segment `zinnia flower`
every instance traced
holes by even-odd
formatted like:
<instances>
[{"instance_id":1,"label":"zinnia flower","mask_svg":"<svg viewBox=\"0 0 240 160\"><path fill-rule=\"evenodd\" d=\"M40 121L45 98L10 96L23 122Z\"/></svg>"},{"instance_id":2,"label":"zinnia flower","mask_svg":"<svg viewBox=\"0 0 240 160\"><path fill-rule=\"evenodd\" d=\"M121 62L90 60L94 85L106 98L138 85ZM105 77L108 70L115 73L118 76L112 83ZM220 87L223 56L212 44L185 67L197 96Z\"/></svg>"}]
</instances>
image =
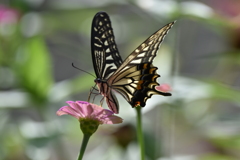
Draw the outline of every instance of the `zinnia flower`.
<instances>
[{"instance_id":1,"label":"zinnia flower","mask_svg":"<svg viewBox=\"0 0 240 160\"><path fill-rule=\"evenodd\" d=\"M107 109L103 109L103 108L99 106L88 102L82 101L75 101L77 102L71 101L70 101L65 102L69 104L69 106L64 106L59 109L56 114L59 116L67 114L72 116L78 119L80 123L80 126L84 134L93 134L97 129L100 123L101 124L113 124L122 123L122 118L115 116L113 112Z\"/></svg>"}]
</instances>

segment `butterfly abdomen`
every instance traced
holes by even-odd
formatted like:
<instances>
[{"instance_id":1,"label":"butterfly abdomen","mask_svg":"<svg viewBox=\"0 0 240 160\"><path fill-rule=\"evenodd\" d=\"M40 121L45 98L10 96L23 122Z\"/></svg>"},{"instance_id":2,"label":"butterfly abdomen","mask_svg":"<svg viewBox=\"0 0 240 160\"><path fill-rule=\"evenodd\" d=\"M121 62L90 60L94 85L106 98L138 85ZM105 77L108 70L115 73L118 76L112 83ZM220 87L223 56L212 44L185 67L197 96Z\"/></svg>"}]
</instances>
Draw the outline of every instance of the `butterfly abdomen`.
<instances>
[{"instance_id":1,"label":"butterfly abdomen","mask_svg":"<svg viewBox=\"0 0 240 160\"><path fill-rule=\"evenodd\" d=\"M94 81L97 85L99 92L103 97L105 97L108 107L115 113L118 113L119 108L118 107L118 102L115 95L114 94L111 90L111 89L108 84L106 80L103 80L99 78L95 79Z\"/></svg>"}]
</instances>

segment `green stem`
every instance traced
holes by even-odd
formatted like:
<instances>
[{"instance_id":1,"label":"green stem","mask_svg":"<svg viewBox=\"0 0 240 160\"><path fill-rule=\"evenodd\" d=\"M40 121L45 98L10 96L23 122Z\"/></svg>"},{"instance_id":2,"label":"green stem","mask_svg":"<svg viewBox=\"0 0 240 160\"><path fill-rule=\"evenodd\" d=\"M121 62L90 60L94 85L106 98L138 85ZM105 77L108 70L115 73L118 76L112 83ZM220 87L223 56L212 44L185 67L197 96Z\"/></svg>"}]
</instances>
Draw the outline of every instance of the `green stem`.
<instances>
[{"instance_id":1,"label":"green stem","mask_svg":"<svg viewBox=\"0 0 240 160\"><path fill-rule=\"evenodd\" d=\"M82 160L84 153L88 143L89 139L90 139L91 135L87 134L84 134L84 135L81 147L78 158L78 160Z\"/></svg>"},{"instance_id":2,"label":"green stem","mask_svg":"<svg viewBox=\"0 0 240 160\"><path fill-rule=\"evenodd\" d=\"M145 155L144 142L143 134L142 129L142 123L140 122L142 122L141 118L142 120L141 109L143 107L139 106L137 108L136 106L137 116L137 135L139 146L140 146L141 160L144 160L145 159Z\"/></svg>"}]
</instances>

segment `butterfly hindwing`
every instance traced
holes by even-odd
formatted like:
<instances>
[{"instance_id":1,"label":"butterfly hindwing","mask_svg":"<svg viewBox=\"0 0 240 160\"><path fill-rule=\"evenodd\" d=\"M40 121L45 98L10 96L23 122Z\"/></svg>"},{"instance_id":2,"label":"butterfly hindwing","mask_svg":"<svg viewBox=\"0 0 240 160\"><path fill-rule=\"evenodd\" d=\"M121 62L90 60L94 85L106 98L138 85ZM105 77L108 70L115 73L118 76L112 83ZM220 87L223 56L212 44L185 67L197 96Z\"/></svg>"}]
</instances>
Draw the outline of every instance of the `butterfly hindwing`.
<instances>
[{"instance_id":1,"label":"butterfly hindwing","mask_svg":"<svg viewBox=\"0 0 240 160\"><path fill-rule=\"evenodd\" d=\"M132 66L123 72L120 72L119 76L115 78L112 85L112 89L116 90L118 92L130 103L132 107L135 107L139 105L143 107L145 106L147 99L149 99L152 95L156 94L166 96L170 96L171 94L169 93L161 92L155 89L156 88L154 87L159 85L156 79L161 76L156 73L157 67L154 66L150 63L141 63L143 64L139 64Z\"/></svg>"},{"instance_id":2,"label":"butterfly hindwing","mask_svg":"<svg viewBox=\"0 0 240 160\"><path fill-rule=\"evenodd\" d=\"M153 66L152 62L155 57L160 45L164 38L167 33L174 23L173 22L166 25L162 28L156 32L147 39L129 55L123 63L113 75L109 79L106 83L110 84L111 88L115 90L125 97L126 100L134 107L139 105L144 107L146 102L152 95L157 94L165 96L170 96L170 93L160 92L154 88L159 85L156 80L156 79L161 76L156 73L157 67Z\"/></svg>"},{"instance_id":3,"label":"butterfly hindwing","mask_svg":"<svg viewBox=\"0 0 240 160\"><path fill-rule=\"evenodd\" d=\"M115 41L110 19L108 15L104 12L98 12L95 16L92 23L91 45L92 51L92 59L94 67L95 72L98 78L105 79L106 79L111 76L122 63L122 60L117 48Z\"/></svg>"}]
</instances>

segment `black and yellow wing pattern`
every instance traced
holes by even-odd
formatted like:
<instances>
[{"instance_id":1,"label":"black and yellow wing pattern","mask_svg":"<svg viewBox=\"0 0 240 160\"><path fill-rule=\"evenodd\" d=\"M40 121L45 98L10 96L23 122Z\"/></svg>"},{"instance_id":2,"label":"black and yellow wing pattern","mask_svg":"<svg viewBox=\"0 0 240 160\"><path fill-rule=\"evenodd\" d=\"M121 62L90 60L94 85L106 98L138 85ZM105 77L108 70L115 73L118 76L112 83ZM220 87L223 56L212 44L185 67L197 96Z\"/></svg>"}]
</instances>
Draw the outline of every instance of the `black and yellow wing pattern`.
<instances>
[{"instance_id":1,"label":"black and yellow wing pattern","mask_svg":"<svg viewBox=\"0 0 240 160\"><path fill-rule=\"evenodd\" d=\"M115 113L119 113L119 107L118 102L113 92L114 91L119 93L129 102L132 107L140 106L144 107L147 101L152 95L157 94L155 95L171 96L171 93L161 92L154 88L159 85L156 79L161 76L157 72L157 67L153 66L152 62L159 48L161 43L168 32L175 22L172 22L166 25L153 34L140 45L123 61L122 60L118 51L117 46L114 39L113 30L111 26L111 22L109 16L104 12L98 12L95 16L92 23L92 35L91 39L92 53L92 57L94 68L97 78L95 81L98 87L100 93L105 97L108 107Z\"/></svg>"}]
</instances>

